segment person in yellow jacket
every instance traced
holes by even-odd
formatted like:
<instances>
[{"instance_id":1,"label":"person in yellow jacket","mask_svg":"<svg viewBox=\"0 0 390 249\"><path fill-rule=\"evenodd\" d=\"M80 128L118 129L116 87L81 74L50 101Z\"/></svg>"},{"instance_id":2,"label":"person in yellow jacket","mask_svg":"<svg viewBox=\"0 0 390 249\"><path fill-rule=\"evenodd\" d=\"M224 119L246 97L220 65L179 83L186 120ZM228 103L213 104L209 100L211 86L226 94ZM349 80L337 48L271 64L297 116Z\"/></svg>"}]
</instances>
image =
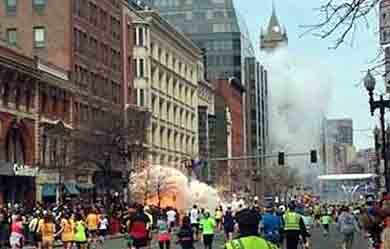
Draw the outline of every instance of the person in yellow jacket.
<instances>
[{"instance_id":1,"label":"person in yellow jacket","mask_svg":"<svg viewBox=\"0 0 390 249\"><path fill-rule=\"evenodd\" d=\"M72 220L69 213L65 213L62 219L61 220L61 228L59 232L56 234L61 234L61 240L63 244L63 248L66 249L71 249L72 247L72 243L74 239L74 233L75 227L73 219Z\"/></svg>"},{"instance_id":2,"label":"person in yellow jacket","mask_svg":"<svg viewBox=\"0 0 390 249\"><path fill-rule=\"evenodd\" d=\"M228 242L225 245L225 249L278 249L278 247L270 242L260 237L259 232L260 215L257 211L250 209L243 209L236 214L236 220L238 224L239 232L239 236L238 238Z\"/></svg>"},{"instance_id":3,"label":"person in yellow jacket","mask_svg":"<svg viewBox=\"0 0 390 249\"><path fill-rule=\"evenodd\" d=\"M293 201L288 204L288 208L287 212L283 216L283 230L284 236L286 243L286 249L298 249L298 245L300 242L301 237L305 248L309 247L307 239L310 235L307 231L303 220L301 215L295 212L296 206Z\"/></svg>"}]
</instances>

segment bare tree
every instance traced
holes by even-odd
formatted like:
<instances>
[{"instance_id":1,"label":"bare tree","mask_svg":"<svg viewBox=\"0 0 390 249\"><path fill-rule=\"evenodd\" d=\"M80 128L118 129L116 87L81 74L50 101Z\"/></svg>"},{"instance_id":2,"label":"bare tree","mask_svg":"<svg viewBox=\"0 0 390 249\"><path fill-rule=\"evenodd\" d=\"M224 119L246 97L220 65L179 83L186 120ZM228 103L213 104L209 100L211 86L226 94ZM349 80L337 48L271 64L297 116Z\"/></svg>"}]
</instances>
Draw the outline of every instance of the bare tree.
<instances>
[{"instance_id":1,"label":"bare tree","mask_svg":"<svg viewBox=\"0 0 390 249\"><path fill-rule=\"evenodd\" d=\"M162 202L163 194L167 193L175 189L175 184L172 180L172 176L169 171L165 169L161 166L157 166L153 167L148 162L144 161L143 164L144 166L140 168L140 170L133 175L133 179L135 184L131 186L132 191L139 199L143 199L145 205L147 201L153 197L157 198L157 206L160 207Z\"/></svg>"},{"instance_id":2,"label":"bare tree","mask_svg":"<svg viewBox=\"0 0 390 249\"><path fill-rule=\"evenodd\" d=\"M135 163L135 168L130 177L130 182L129 186L128 186L132 194L134 199L143 200L143 204L146 204L147 200L148 200L151 193L151 174L152 168L149 162L145 160L140 160Z\"/></svg>"},{"instance_id":3,"label":"bare tree","mask_svg":"<svg viewBox=\"0 0 390 249\"><path fill-rule=\"evenodd\" d=\"M133 152L138 152L135 154L144 154L145 149L144 145L146 141L146 130L149 116L148 113L142 110L132 110L130 115L126 115L122 112L116 112L112 109L111 112L98 112L94 113L93 118L87 122L83 123L83 126L73 132L72 136L73 140L73 149L70 156L71 164L77 167L81 165L101 172L103 177L104 199L108 201L109 192L112 184L113 173L122 174L124 179L128 180L131 169L128 162L132 159Z\"/></svg>"},{"instance_id":4,"label":"bare tree","mask_svg":"<svg viewBox=\"0 0 390 249\"><path fill-rule=\"evenodd\" d=\"M320 5L316 10L320 19L319 23L312 25L306 25L302 26L307 30L303 33L305 34L309 33L324 39L335 36L335 44L330 48L337 48L346 41L347 37L353 38L355 31L359 24L369 25L368 15L374 10L381 0L326 0L326 2Z\"/></svg>"}]
</instances>

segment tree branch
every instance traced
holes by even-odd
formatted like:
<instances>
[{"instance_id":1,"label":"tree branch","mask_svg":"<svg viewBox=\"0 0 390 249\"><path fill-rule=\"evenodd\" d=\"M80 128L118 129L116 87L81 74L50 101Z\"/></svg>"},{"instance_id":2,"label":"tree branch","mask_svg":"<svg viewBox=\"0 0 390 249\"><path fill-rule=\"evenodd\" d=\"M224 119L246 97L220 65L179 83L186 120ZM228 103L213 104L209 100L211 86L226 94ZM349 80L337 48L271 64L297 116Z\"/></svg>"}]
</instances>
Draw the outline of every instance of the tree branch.
<instances>
[{"instance_id":1,"label":"tree branch","mask_svg":"<svg viewBox=\"0 0 390 249\"><path fill-rule=\"evenodd\" d=\"M354 31L359 23L363 22L368 25L367 17L375 8L380 1L381 0L345 0L341 1L328 0L317 9L316 10L320 18L320 22L313 25L304 25L302 26L305 30L301 36L309 34L320 37L322 40L334 36L336 36L334 45L329 48L335 49L345 42L348 36L354 37L353 36Z\"/></svg>"}]
</instances>

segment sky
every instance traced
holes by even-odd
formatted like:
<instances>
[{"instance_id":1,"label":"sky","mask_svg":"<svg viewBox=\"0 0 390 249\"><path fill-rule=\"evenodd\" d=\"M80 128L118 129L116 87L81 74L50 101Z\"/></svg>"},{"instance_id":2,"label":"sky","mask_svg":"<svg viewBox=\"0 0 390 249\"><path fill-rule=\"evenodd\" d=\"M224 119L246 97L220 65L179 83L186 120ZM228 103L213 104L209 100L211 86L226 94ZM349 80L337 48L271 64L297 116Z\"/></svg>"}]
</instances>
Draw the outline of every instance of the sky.
<instances>
[{"instance_id":1,"label":"sky","mask_svg":"<svg viewBox=\"0 0 390 249\"><path fill-rule=\"evenodd\" d=\"M377 26L377 11L373 12L369 18L370 22L369 26L363 25L359 25L353 40L347 40L347 43L336 49L329 49L334 44L332 39L322 40L311 35L300 36L304 31L303 25L314 24L318 22L318 14L314 9L318 7L321 1L317 0L274 0L277 14L282 25L286 26L289 39L289 49L293 54L307 58L314 62L317 61L324 67L324 73L329 74L333 82L331 91L332 95L327 114L327 118L352 118L354 123L354 140L355 146L359 149L369 148L373 146L373 138L371 130L377 122L378 116L371 117L369 109L367 92L362 84L362 79L369 68L373 66L373 61L377 56L379 49ZM239 13L245 18L255 48L259 49L259 38L261 27L267 26L272 8L272 0L234 0ZM377 77L377 92L383 91L384 86L382 77Z\"/></svg>"}]
</instances>

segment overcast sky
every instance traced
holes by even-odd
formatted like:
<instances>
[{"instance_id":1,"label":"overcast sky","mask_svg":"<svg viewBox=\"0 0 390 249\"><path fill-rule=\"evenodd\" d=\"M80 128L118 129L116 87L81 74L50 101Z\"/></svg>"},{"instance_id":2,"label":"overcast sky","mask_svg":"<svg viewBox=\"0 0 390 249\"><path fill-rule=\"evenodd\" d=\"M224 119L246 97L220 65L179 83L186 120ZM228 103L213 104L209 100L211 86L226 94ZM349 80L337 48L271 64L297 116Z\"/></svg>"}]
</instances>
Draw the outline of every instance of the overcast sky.
<instances>
[{"instance_id":1,"label":"overcast sky","mask_svg":"<svg viewBox=\"0 0 390 249\"><path fill-rule=\"evenodd\" d=\"M371 22L369 27L362 25L359 26L354 39L336 50L328 48L333 44L331 40L320 40L319 38L308 35L300 38L304 30L301 26L307 24L312 24L319 20L316 17L317 13L313 10L318 6L320 1L316 0L275 0L276 11L280 21L287 28L289 39L289 49L295 54L301 55L314 61L320 60L322 65L326 65L327 69L326 73L331 74L334 81L332 91L332 97L327 116L333 118L353 118L354 124L355 145L359 148L366 148L372 146L373 142L373 138L370 131L362 131L373 127L377 118L374 118L369 115L368 99L366 91L360 83L365 71L369 68L379 49L377 31L377 13L373 13L370 17ZM259 40L260 28L268 23L272 8L272 0L234 0L239 12L245 19L256 49L259 47ZM383 83L382 79L378 78L378 90L383 89Z\"/></svg>"}]
</instances>

